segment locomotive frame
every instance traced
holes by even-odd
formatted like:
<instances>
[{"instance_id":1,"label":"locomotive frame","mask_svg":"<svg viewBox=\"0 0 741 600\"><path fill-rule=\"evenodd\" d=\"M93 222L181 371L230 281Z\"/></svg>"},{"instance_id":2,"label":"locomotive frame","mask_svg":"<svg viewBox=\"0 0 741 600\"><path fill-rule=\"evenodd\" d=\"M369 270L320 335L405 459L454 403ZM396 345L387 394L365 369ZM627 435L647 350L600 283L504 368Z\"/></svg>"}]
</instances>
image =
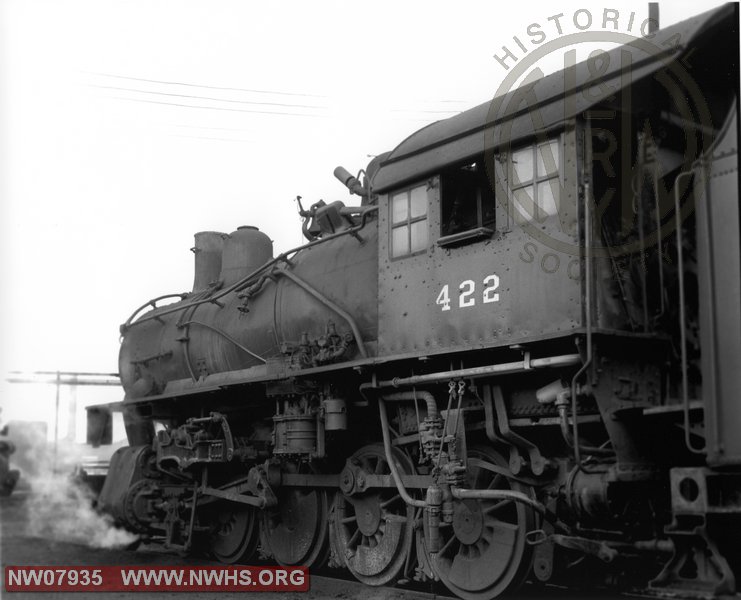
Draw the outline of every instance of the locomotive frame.
<instances>
[{"instance_id":1,"label":"locomotive frame","mask_svg":"<svg viewBox=\"0 0 741 600\"><path fill-rule=\"evenodd\" d=\"M741 278L738 191L738 51L718 60L718 47L738 48L738 8L729 5L659 32L653 42L662 52L633 61L634 81L626 82L618 56L638 57L635 44L615 49L600 82L614 92L596 99L586 92L595 85L588 63L577 65L496 100L505 110L493 120L490 102L415 132L392 151L372 160L362 181L339 167L334 173L362 203L353 207L319 201L301 212L307 244L273 257L269 238L254 228L196 234L194 289L172 304L145 303L122 326L120 369L126 396L122 403L130 446L115 452L98 505L141 536L180 550L206 549L223 562L238 562L258 556L288 565L343 567L369 586L405 579L438 580L461 598L480 600L509 592L524 582L620 581L662 595L712 597L735 593L740 551L731 531L741 521L741 410L734 394L741 383ZM617 181L617 195L631 201L635 223L626 229L623 214L596 200L609 189L605 159L612 138L620 141L618 163L628 175ZM670 91L680 83L673 68L691 72L693 85L711 98L689 119ZM535 124L532 107L520 104L534 88L543 119ZM539 240L558 239L537 262ZM698 150L688 158L680 152L690 137ZM606 109L620 115L612 124L598 121ZM653 218L657 226L653 246L645 230ZM634 250L618 252L617 233ZM726 66L734 84L718 80Z\"/></svg>"}]
</instances>

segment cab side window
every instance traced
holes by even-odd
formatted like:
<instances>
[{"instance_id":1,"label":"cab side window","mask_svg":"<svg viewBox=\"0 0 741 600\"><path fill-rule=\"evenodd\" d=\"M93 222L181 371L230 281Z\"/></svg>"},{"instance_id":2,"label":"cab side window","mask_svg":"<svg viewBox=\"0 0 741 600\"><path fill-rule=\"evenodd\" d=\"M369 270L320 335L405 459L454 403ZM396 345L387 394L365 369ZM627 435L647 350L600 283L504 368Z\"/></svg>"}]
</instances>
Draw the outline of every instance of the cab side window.
<instances>
[{"instance_id":1,"label":"cab side window","mask_svg":"<svg viewBox=\"0 0 741 600\"><path fill-rule=\"evenodd\" d=\"M495 201L494 192L481 160L449 170L442 174L441 236L438 245L446 245L482 237L488 237L493 233L495 225Z\"/></svg>"},{"instance_id":2,"label":"cab side window","mask_svg":"<svg viewBox=\"0 0 741 600\"><path fill-rule=\"evenodd\" d=\"M509 157L508 171L509 187L512 196L514 209L513 213L516 224L531 221L542 223L549 217L557 214L560 198L560 178L561 156L560 137L538 144L529 145L513 151Z\"/></svg>"},{"instance_id":3,"label":"cab side window","mask_svg":"<svg viewBox=\"0 0 741 600\"><path fill-rule=\"evenodd\" d=\"M424 184L390 195L390 212L391 234L390 246L392 258L397 258L427 250L428 240L428 225L427 221L428 209L427 186Z\"/></svg>"}]
</instances>

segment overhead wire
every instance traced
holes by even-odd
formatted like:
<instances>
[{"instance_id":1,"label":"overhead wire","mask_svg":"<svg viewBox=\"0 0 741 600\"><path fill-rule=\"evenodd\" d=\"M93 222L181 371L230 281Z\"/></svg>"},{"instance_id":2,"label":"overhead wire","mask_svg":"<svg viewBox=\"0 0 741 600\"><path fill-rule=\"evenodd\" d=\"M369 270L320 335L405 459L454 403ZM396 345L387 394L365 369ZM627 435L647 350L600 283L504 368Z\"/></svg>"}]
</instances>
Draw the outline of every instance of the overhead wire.
<instances>
[{"instance_id":1,"label":"overhead wire","mask_svg":"<svg viewBox=\"0 0 741 600\"><path fill-rule=\"evenodd\" d=\"M171 137L175 137L195 139L217 141L222 141L242 143L256 143L255 140L242 139L232 138L216 137L204 136L186 135L182 134L170 134Z\"/></svg>"},{"instance_id":2,"label":"overhead wire","mask_svg":"<svg viewBox=\"0 0 741 600\"><path fill-rule=\"evenodd\" d=\"M254 105L264 105L299 108L307 108L324 109L327 107L314 105L296 104L272 102L266 102L243 100L228 99L212 97L162 92L123 87L99 85L95 84L88 84L89 87L146 94L173 97L187 98L232 103Z\"/></svg>"},{"instance_id":3,"label":"overhead wire","mask_svg":"<svg viewBox=\"0 0 741 600\"><path fill-rule=\"evenodd\" d=\"M209 106L202 106L194 105L143 99L139 98L131 98L116 96L111 96L110 99L161 105L200 109L217 110L221 111L263 114L307 117L322 118L326 118L328 115L305 113L297 113L281 111L271 111L253 110L233 108Z\"/></svg>"},{"instance_id":4,"label":"overhead wire","mask_svg":"<svg viewBox=\"0 0 741 600\"><path fill-rule=\"evenodd\" d=\"M456 114L462 111L453 109L443 110L415 109L391 109L391 112L421 113L451 114Z\"/></svg>"},{"instance_id":5,"label":"overhead wire","mask_svg":"<svg viewBox=\"0 0 741 600\"><path fill-rule=\"evenodd\" d=\"M85 72L97 76L137 81L168 85L175 85L200 88L254 93L265 94L294 96L298 96L320 98L325 98L326 96L319 95L280 91L227 87L217 86L160 80L151 79L96 72Z\"/></svg>"},{"instance_id":6,"label":"overhead wire","mask_svg":"<svg viewBox=\"0 0 741 600\"><path fill-rule=\"evenodd\" d=\"M268 101L244 100L151 90L129 87L103 85L91 83L88 87L141 94L196 100L255 106L272 106L290 108L327 110L325 106ZM280 111L250 109L243 109L178 102L172 102L122 96L111 96L110 99L187 108L283 116L314 117L326 118L330 115L302 112ZM280 91L205 85L182 82L152 79L96 72L87 72L96 76L165 85L182 86L197 88L299 97L327 98L326 96ZM448 109L391 109L391 113L405 113L409 115L401 120L428 122L430 118L422 117L423 114L453 115L461 111ZM445 99L437 102L441 103L457 103L462 101Z\"/></svg>"}]
</instances>

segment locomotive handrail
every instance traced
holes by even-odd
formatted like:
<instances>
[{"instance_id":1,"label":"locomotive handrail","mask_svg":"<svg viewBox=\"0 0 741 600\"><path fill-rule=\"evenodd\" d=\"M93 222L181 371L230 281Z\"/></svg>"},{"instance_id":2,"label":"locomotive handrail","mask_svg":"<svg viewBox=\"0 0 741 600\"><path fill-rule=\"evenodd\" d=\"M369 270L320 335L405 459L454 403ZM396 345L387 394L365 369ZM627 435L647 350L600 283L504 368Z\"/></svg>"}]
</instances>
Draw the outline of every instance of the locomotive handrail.
<instances>
[{"instance_id":1,"label":"locomotive handrail","mask_svg":"<svg viewBox=\"0 0 741 600\"><path fill-rule=\"evenodd\" d=\"M191 325L198 325L208 329L223 337L227 340L246 353L263 363L267 363L267 360L253 352L225 332L211 325L201 321L195 320L190 320L180 324L183 327Z\"/></svg>"},{"instance_id":2,"label":"locomotive handrail","mask_svg":"<svg viewBox=\"0 0 741 600\"><path fill-rule=\"evenodd\" d=\"M138 309L121 327L121 332L135 325L139 324L192 307L207 303L211 303L245 286L256 276L265 270L281 262L287 261L288 257L298 252L345 235L353 235L365 227L368 216L378 210L379 206L372 206L361 212L361 222L357 225L291 249L280 254L241 279L214 295L169 309L165 309L157 315L146 316L134 322L131 320L143 309L150 305L153 301L148 302ZM187 294L172 294L157 298L161 299L181 295L186 298Z\"/></svg>"},{"instance_id":3,"label":"locomotive handrail","mask_svg":"<svg viewBox=\"0 0 741 600\"><path fill-rule=\"evenodd\" d=\"M581 458L581 450L578 427L578 408L577 381L588 369L591 365L593 360L592 335L592 293L593 277L592 250L592 225L591 204L592 198L590 194L591 188L590 182L588 178L584 183L584 234L585 278L584 286L585 294L584 302L585 306L584 314L586 329L586 357L581 367L574 375L571 380L572 446L575 462L578 468L584 470ZM586 163L592 165L592 155L591 120L587 120L587 154ZM565 411L561 411L562 432L567 433L568 429L568 422ZM569 444L569 437L564 437L565 443ZM565 422L567 427L562 427Z\"/></svg>"},{"instance_id":4,"label":"locomotive handrail","mask_svg":"<svg viewBox=\"0 0 741 600\"><path fill-rule=\"evenodd\" d=\"M681 366L682 391L684 426L684 438L685 444L689 451L696 454L704 454L705 448L700 449L693 446L690 436L690 408L688 388L688 373L686 339L686 305L684 281L684 264L682 242L682 228L680 207L679 184L681 179L695 174L695 168L677 174L674 182L675 202L675 228L677 248L677 259L679 307ZM708 234L707 240L711 239ZM705 205L707 211L707 201Z\"/></svg>"},{"instance_id":5,"label":"locomotive handrail","mask_svg":"<svg viewBox=\"0 0 741 600\"><path fill-rule=\"evenodd\" d=\"M159 301L170 298L178 297L183 300L190 295L186 292L184 293L173 293L164 295L154 298L137 308L121 327L122 332L130 327L134 318L143 310L148 307L153 309L157 309L156 303Z\"/></svg>"},{"instance_id":6,"label":"locomotive handrail","mask_svg":"<svg viewBox=\"0 0 741 600\"><path fill-rule=\"evenodd\" d=\"M593 228L591 208L593 199L591 192L591 170L584 180L584 252L585 262L584 302L585 306L584 315L586 330L586 357L581 367L573 376L571 382L571 391L572 433L570 441L568 434L568 420L565 407L559 410L562 431L567 445L571 442L575 463L580 470L589 473L589 469L582 464L581 452L602 455L608 453L602 448L581 446L579 438L578 423L578 408L577 381L590 367L593 361L592 328L592 294L594 282L593 270L592 239ZM589 142L586 147L586 164L592 165L592 137L591 120L587 119L587 138ZM577 338L577 347L580 342Z\"/></svg>"}]
</instances>

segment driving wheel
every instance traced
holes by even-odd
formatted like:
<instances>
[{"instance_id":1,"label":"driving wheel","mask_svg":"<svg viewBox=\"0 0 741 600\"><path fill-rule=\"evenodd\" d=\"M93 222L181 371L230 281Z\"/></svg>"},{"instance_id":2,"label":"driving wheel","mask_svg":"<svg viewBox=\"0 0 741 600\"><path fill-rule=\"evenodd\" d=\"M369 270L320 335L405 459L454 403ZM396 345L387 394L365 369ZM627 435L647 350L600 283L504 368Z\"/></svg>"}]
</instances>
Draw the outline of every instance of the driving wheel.
<instances>
[{"instance_id":1,"label":"driving wheel","mask_svg":"<svg viewBox=\"0 0 741 600\"><path fill-rule=\"evenodd\" d=\"M414 534L413 528L414 510L403 501L396 488L377 488L347 496L337 492L334 507L334 521L331 527L333 547L341 560L358 580L368 585L378 586L387 584L399 578L410 555ZM382 445L370 445L359 450L349 459L366 474L387 475L391 472ZM394 450L394 461L400 473L409 474L413 472L411 461L400 451Z\"/></svg>"},{"instance_id":2,"label":"driving wheel","mask_svg":"<svg viewBox=\"0 0 741 600\"><path fill-rule=\"evenodd\" d=\"M326 491L320 488L316 489L305 487L279 489L277 494L278 504L274 509L265 510L261 519L262 536L268 550L279 564L288 566L301 565L308 567L321 567L328 555L328 501ZM284 468L288 473L316 472L304 464L289 463Z\"/></svg>"},{"instance_id":3,"label":"driving wheel","mask_svg":"<svg viewBox=\"0 0 741 600\"><path fill-rule=\"evenodd\" d=\"M440 528L441 543L439 552L430 555L430 563L444 585L458 596L467 600L491 599L516 588L523 583L532 565L532 547L526 543L526 533L535 528L536 518L533 510L524 504L508 499L461 500L455 499L453 509L453 523ZM532 489L507 477L508 462L490 448L469 448L466 488L512 490L531 495ZM428 526L425 519L425 532Z\"/></svg>"}]
</instances>

